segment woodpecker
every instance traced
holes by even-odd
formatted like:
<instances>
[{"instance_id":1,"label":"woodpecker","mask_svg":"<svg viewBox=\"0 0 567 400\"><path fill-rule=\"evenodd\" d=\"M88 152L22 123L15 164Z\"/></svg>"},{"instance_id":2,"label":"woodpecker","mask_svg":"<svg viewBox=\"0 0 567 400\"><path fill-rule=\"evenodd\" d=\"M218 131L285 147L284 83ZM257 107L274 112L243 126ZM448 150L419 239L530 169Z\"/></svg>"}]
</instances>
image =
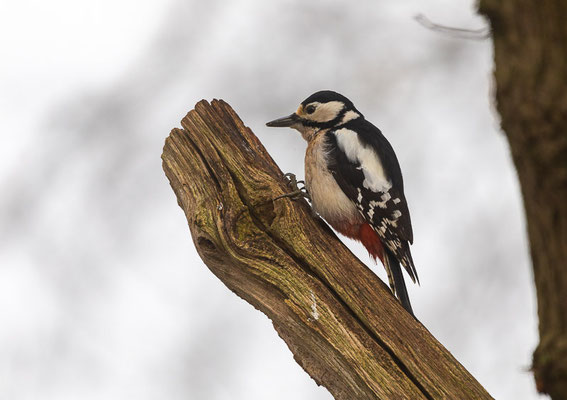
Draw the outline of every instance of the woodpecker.
<instances>
[{"instance_id":1,"label":"woodpecker","mask_svg":"<svg viewBox=\"0 0 567 400\"><path fill-rule=\"evenodd\" d=\"M404 194L402 173L395 153L391 145L378 128L364 118L351 101L341 94L328 90L314 93L303 101L295 113L266 123L267 127L289 127L299 131L308 144L305 156L305 187L310 197L313 209L337 231L346 236L361 242L374 260L380 259L386 270L392 292L410 314L414 315L409 299L400 264L404 267L413 282L419 282L409 245L414 242L408 206Z\"/></svg>"}]
</instances>

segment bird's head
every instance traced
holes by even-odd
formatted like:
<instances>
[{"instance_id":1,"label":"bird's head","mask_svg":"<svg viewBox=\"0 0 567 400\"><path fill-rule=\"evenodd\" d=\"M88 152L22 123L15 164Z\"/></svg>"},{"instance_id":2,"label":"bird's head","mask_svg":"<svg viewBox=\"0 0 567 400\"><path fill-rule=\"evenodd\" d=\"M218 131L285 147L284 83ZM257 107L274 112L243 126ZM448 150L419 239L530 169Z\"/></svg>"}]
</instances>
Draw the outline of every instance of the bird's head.
<instances>
[{"instance_id":1,"label":"bird's head","mask_svg":"<svg viewBox=\"0 0 567 400\"><path fill-rule=\"evenodd\" d=\"M363 118L362 114L356 109L351 101L341 94L329 90L325 90L314 93L303 101L298 108L296 112L288 116L271 121L266 124L269 127L290 127L300 131L306 140L310 140L317 131L343 125L352 120L359 118Z\"/></svg>"}]
</instances>

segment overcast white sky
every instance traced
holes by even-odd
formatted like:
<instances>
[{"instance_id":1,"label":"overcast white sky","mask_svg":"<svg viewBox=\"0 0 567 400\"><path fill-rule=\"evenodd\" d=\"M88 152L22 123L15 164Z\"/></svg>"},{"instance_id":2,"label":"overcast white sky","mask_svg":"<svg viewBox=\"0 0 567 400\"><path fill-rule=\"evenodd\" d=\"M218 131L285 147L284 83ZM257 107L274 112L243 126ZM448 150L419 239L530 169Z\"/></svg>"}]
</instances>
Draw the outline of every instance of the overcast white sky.
<instances>
[{"instance_id":1,"label":"overcast white sky","mask_svg":"<svg viewBox=\"0 0 567 400\"><path fill-rule=\"evenodd\" d=\"M260 138L283 170L303 175L304 143L297 133L265 128L264 122L294 111L301 100L318 89L333 89L346 95L392 142L402 165L414 229L413 253L422 284L409 288L415 312L423 323L497 399L538 399L528 370L537 339L536 310L519 189L508 149L491 102L492 47L490 41L459 40L426 30L412 19L419 12L442 24L475 29L486 24L475 12L472 0L389 1L255 1L107 0L88 2L26 0L0 3L0 327L0 399L23 399L331 399L298 366L265 317L229 291L202 264L192 244L186 222L161 169L160 152L168 132L199 99L224 98ZM355 253L366 262L371 263L362 246L348 242ZM372 267L384 279L382 267Z\"/></svg>"}]
</instances>

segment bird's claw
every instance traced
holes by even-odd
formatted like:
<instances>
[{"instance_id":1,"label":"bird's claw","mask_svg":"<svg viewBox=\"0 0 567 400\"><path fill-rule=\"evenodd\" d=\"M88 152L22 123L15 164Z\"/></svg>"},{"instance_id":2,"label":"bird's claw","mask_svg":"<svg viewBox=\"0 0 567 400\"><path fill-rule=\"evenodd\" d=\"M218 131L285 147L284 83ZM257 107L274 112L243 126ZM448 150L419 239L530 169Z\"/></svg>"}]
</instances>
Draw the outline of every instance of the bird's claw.
<instances>
[{"instance_id":1,"label":"bird's claw","mask_svg":"<svg viewBox=\"0 0 567 400\"><path fill-rule=\"evenodd\" d=\"M298 200L304 198L311 201L310 195L305 187L305 182L302 180L297 180L296 175L292 173L287 173L283 175L288 181L288 185L292 188L291 192L278 196L274 200L288 197L294 200Z\"/></svg>"}]
</instances>

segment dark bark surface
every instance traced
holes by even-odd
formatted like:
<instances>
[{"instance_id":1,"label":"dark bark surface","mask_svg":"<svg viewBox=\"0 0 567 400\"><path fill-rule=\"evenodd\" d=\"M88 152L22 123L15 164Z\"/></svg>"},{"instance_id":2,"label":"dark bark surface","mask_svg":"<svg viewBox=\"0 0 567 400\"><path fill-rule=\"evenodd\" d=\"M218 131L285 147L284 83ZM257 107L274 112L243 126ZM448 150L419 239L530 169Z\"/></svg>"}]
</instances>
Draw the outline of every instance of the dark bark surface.
<instances>
[{"instance_id":1,"label":"dark bark surface","mask_svg":"<svg viewBox=\"0 0 567 400\"><path fill-rule=\"evenodd\" d=\"M567 1L561 0L522 1L480 0L480 11L490 19L494 38L496 99L503 129L508 139L520 182L525 207L538 305L540 342L533 355L533 370L538 391L550 394L554 400L567 399Z\"/></svg>"},{"instance_id":2,"label":"dark bark surface","mask_svg":"<svg viewBox=\"0 0 567 400\"><path fill-rule=\"evenodd\" d=\"M308 203L287 199L271 200L289 191L282 173L256 137L242 122L230 107L222 101L201 101L182 121L183 129L174 129L166 141L162 157L164 170L187 218L196 248L208 268L233 291L269 317L280 336L288 345L296 360L317 383L325 386L336 399L491 399L486 391L424 327L404 310L382 281L350 252L321 220L312 216Z\"/></svg>"}]
</instances>

